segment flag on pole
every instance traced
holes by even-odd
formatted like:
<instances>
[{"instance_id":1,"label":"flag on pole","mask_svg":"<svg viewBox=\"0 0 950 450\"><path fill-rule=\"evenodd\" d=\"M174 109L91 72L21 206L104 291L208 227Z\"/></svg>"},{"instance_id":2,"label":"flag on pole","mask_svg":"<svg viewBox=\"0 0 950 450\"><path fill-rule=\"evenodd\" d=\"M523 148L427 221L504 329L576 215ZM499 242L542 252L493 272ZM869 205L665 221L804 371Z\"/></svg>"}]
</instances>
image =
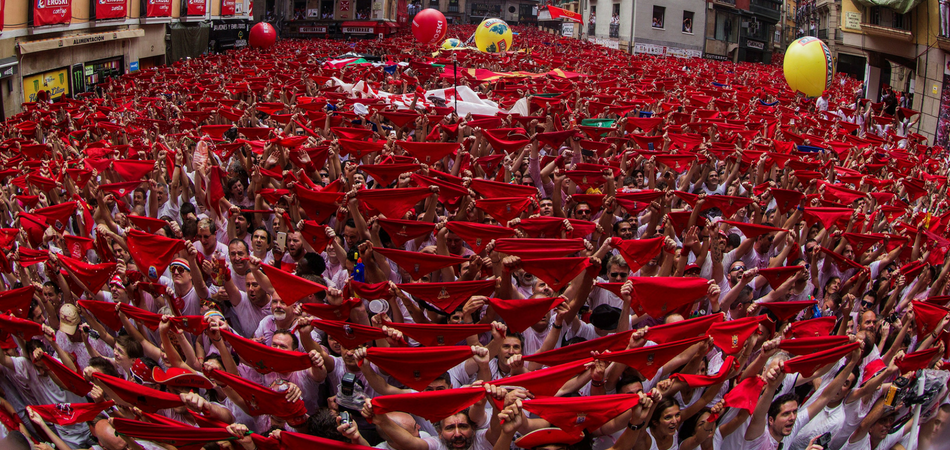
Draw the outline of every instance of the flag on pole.
<instances>
[{"instance_id":1,"label":"flag on pole","mask_svg":"<svg viewBox=\"0 0 950 450\"><path fill-rule=\"evenodd\" d=\"M550 14L552 19L564 18L570 21L578 23L583 25L583 20L582 15L576 12L570 11L565 9L552 6L546 6Z\"/></svg>"}]
</instances>

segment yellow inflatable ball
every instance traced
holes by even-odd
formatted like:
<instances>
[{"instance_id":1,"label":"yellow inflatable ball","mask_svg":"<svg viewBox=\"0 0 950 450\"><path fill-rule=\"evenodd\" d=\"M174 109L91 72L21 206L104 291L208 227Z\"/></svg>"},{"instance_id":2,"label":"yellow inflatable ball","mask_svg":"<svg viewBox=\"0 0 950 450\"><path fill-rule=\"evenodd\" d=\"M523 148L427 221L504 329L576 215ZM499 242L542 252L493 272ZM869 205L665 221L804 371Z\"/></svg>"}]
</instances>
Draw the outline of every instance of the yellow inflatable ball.
<instances>
[{"instance_id":1,"label":"yellow inflatable ball","mask_svg":"<svg viewBox=\"0 0 950 450\"><path fill-rule=\"evenodd\" d=\"M459 39L453 38L448 38L441 44L441 48L445 50L449 50L461 47L463 43Z\"/></svg>"},{"instance_id":2,"label":"yellow inflatable ball","mask_svg":"<svg viewBox=\"0 0 950 450\"><path fill-rule=\"evenodd\" d=\"M477 48L483 52L494 53L505 52L511 48L513 36L511 29L507 23L500 19L496 18L482 20L475 32L475 43Z\"/></svg>"},{"instance_id":3,"label":"yellow inflatable ball","mask_svg":"<svg viewBox=\"0 0 950 450\"><path fill-rule=\"evenodd\" d=\"M797 39L790 44L785 53L783 67L785 79L792 90L803 93L809 97L818 97L830 86L834 75L834 63L831 53L825 43L818 38L809 36Z\"/></svg>"}]
</instances>

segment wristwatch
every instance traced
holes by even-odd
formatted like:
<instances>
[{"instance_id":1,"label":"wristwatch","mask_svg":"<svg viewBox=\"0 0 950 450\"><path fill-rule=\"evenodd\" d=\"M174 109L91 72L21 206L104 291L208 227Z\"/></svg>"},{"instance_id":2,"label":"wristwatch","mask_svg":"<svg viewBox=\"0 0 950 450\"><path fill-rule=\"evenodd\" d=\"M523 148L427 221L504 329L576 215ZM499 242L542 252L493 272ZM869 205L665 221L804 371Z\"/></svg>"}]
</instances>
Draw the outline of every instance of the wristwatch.
<instances>
[{"instance_id":1,"label":"wristwatch","mask_svg":"<svg viewBox=\"0 0 950 450\"><path fill-rule=\"evenodd\" d=\"M627 427L632 431L636 431L642 428L644 424L642 423L637 425L633 425L628 423Z\"/></svg>"}]
</instances>

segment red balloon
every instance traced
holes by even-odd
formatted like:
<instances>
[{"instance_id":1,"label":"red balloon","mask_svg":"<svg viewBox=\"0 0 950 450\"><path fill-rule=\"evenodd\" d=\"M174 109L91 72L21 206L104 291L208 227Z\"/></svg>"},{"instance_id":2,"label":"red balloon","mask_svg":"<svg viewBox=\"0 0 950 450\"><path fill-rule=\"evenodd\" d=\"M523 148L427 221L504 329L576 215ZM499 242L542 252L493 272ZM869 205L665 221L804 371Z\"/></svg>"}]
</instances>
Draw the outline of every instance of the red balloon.
<instances>
[{"instance_id":1,"label":"red balloon","mask_svg":"<svg viewBox=\"0 0 950 450\"><path fill-rule=\"evenodd\" d=\"M447 32L447 21L444 15L436 9L428 8L418 13L417 13L412 23L412 31L415 38L420 42L424 44L434 44L442 41Z\"/></svg>"},{"instance_id":2,"label":"red balloon","mask_svg":"<svg viewBox=\"0 0 950 450\"><path fill-rule=\"evenodd\" d=\"M270 23L262 22L253 26L251 30L250 29L249 42L250 46L254 48L267 48L273 45L276 41L277 35L276 31Z\"/></svg>"}]
</instances>

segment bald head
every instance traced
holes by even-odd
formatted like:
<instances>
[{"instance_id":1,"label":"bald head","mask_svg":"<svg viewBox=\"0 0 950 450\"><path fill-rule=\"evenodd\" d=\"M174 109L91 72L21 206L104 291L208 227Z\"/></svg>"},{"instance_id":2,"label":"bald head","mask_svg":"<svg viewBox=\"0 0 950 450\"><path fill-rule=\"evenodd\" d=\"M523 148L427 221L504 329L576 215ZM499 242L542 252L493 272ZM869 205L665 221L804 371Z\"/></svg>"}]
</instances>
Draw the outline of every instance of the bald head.
<instances>
[{"instance_id":1,"label":"bald head","mask_svg":"<svg viewBox=\"0 0 950 450\"><path fill-rule=\"evenodd\" d=\"M115 430L109 422L108 420L99 420L95 425L93 431L99 442L101 447L105 450L121 450L126 448L126 442L120 437L116 436Z\"/></svg>"}]
</instances>

